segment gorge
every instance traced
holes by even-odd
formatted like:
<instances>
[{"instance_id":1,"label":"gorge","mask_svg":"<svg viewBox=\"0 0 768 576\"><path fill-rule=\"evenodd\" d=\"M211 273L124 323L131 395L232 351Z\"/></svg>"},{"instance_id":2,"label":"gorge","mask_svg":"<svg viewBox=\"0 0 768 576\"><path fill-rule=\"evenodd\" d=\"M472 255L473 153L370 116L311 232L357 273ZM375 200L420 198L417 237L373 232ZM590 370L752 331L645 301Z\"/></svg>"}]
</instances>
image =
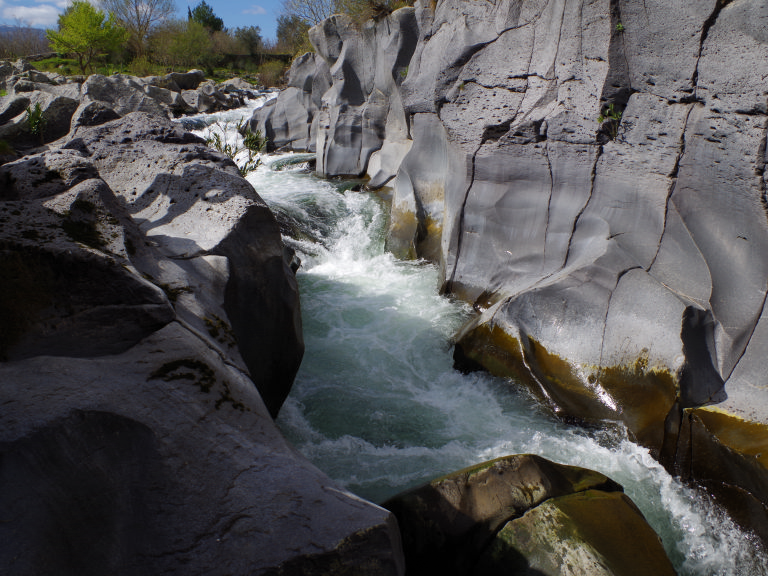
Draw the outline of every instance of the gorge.
<instances>
[{"instance_id":1,"label":"gorge","mask_svg":"<svg viewBox=\"0 0 768 576\"><path fill-rule=\"evenodd\" d=\"M359 28L343 16L334 16L309 32L318 53L295 61L289 88L251 120L279 147L316 150L318 174L368 176L371 189L388 184L393 193L387 245L396 255L425 258L439 265L441 290L471 303L480 314L463 328L456 345L456 363L465 370L480 368L521 380L563 419L589 423L620 421L670 472L701 483L719 496L742 521L766 535L766 425L762 319L766 293L763 246L766 241L765 159L767 90L764 83L766 6L759 2L541 2L422 2Z\"/></svg>"},{"instance_id":2,"label":"gorge","mask_svg":"<svg viewBox=\"0 0 768 576\"><path fill-rule=\"evenodd\" d=\"M696 2L543 0L445 1L423 2L362 25L335 15L309 32L316 51L295 60L286 89L254 112L250 125L266 134L273 150L310 152L272 157L245 181L234 164L169 116L257 96L205 85L198 73L147 79L90 77L74 83L25 70L4 79L0 132L19 134L23 107L40 101L58 122L35 153L0 166L0 257L5 280L0 291L2 507L0 565L22 574L91 572L237 574L403 573L403 520L345 490L380 503L406 488L477 462L524 451L598 470L621 483L657 532L679 574L760 574L764 569L768 494L763 312L768 281L762 254L766 236L765 182L768 16L764 3L746 0ZM436 481L441 486L486 473L499 463ZM295 452L271 421L277 415L282 432L333 481ZM616 484L593 476L576 493ZM737 522L720 514L723 503Z\"/></svg>"}]
</instances>

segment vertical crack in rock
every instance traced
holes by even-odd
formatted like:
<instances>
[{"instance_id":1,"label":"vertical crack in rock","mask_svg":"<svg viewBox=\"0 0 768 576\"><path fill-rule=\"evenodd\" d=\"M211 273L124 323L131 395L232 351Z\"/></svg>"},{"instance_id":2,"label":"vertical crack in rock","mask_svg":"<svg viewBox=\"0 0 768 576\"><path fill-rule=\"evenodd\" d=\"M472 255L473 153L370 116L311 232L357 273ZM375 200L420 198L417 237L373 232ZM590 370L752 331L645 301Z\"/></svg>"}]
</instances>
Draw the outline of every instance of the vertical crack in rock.
<instances>
[{"instance_id":1,"label":"vertical crack in rock","mask_svg":"<svg viewBox=\"0 0 768 576\"><path fill-rule=\"evenodd\" d=\"M549 175L549 194L547 206L545 226L543 242L543 265L546 266L546 262L548 232L550 221L552 199L554 192L554 178L551 161L549 155L549 143L547 142L543 149L547 164Z\"/></svg>"},{"instance_id":2,"label":"vertical crack in rock","mask_svg":"<svg viewBox=\"0 0 768 576\"><path fill-rule=\"evenodd\" d=\"M670 182L665 202L664 216L662 230L656 250L655 254L646 269L646 271L650 271L655 263L660 251L667 228L669 206L671 199L676 187L680 163L685 155L686 149L686 142L685 138L688 122L695 104L689 104L688 110L683 125L680 138L677 155L672 169L668 175Z\"/></svg>"},{"instance_id":3,"label":"vertical crack in rock","mask_svg":"<svg viewBox=\"0 0 768 576\"><path fill-rule=\"evenodd\" d=\"M449 294L453 293L456 272L461 253L465 213L469 195L475 176L475 166L477 154L482 146L480 143L472 154L471 167L471 171L468 184L464 194L460 211L459 220L457 227L457 238L456 251L453 263L453 268L450 275L450 279L446 282L442 292Z\"/></svg>"},{"instance_id":4,"label":"vertical crack in rock","mask_svg":"<svg viewBox=\"0 0 768 576\"><path fill-rule=\"evenodd\" d=\"M768 192L765 177L766 156L768 144L768 122L765 122L763 128L763 134L761 142L758 149L758 154L755 171L757 176L759 177L759 186L761 193L761 202L768 221Z\"/></svg>"},{"instance_id":5,"label":"vertical crack in rock","mask_svg":"<svg viewBox=\"0 0 768 576\"><path fill-rule=\"evenodd\" d=\"M644 269L639 265L635 265L622 270L617 276L615 284L609 295L604 317L603 322L602 333L600 345L598 372L596 383L596 385L599 385L601 380L603 369L603 359L605 340L609 314L610 312L612 299L619 284L624 275L633 270Z\"/></svg>"},{"instance_id":6,"label":"vertical crack in rock","mask_svg":"<svg viewBox=\"0 0 768 576\"><path fill-rule=\"evenodd\" d=\"M691 80L692 92L692 96L693 100L698 100L697 92L698 84L698 69L704 45L708 36L710 30L717 20L722 9L734 0L717 0L711 14L705 21L702 28L699 45L699 50L696 59L696 63Z\"/></svg>"},{"instance_id":7,"label":"vertical crack in rock","mask_svg":"<svg viewBox=\"0 0 768 576\"><path fill-rule=\"evenodd\" d=\"M678 400L681 408L697 407L725 400L723 392L724 380L716 369L715 354L715 321L711 310L702 310L693 306L688 306L683 313L680 338L682 342L685 361L680 370L679 383L679 396Z\"/></svg>"},{"instance_id":8,"label":"vertical crack in rock","mask_svg":"<svg viewBox=\"0 0 768 576\"><path fill-rule=\"evenodd\" d=\"M611 44L613 41L615 36L621 39L621 53L624 60L628 87L631 94L633 92L631 80L631 76L629 62L627 55L625 37L623 32L618 32L617 27L622 22L621 13L620 0L611 0L611 14L612 18L611 25ZM615 14L615 22L613 17Z\"/></svg>"},{"instance_id":9,"label":"vertical crack in rock","mask_svg":"<svg viewBox=\"0 0 768 576\"><path fill-rule=\"evenodd\" d=\"M603 153L603 146L599 144L597 146L597 153L594 160L590 177L590 190L587 199L575 218L571 232L569 237L568 244L561 269L566 267L571 253L573 239L580 220L593 197L596 175L597 165Z\"/></svg>"}]
</instances>

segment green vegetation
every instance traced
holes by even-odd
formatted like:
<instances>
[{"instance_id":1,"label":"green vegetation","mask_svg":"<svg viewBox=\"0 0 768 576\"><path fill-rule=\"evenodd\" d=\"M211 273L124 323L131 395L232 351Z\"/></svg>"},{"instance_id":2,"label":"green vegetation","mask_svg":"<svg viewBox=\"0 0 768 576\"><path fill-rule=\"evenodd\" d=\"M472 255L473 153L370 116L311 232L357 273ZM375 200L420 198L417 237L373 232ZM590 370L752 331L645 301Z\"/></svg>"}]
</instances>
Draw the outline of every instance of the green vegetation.
<instances>
[{"instance_id":1,"label":"green vegetation","mask_svg":"<svg viewBox=\"0 0 768 576\"><path fill-rule=\"evenodd\" d=\"M168 298L170 302L176 302L181 294L185 293L189 293L193 292L192 288L185 286L172 286L165 283L160 283L162 284L157 284L165 293Z\"/></svg>"},{"instance_id":2,"label":"green vegetation","mask_svg":"<svg viewBox=\"0 0 768 576\"><path fill-rule=\"evenodd\" d=\"M241 152L247 152L247 159L243 165L238 168L243 177L255 170L262 162L258 155L266 145L266 140L259 131L252 132L247 123L242 120L235 125L237 130L243 137L242 145L229 140L227 134L231 124L218 122L209 127L210 134L206 139L207 145L224 154L234 161Z\"/></svg>"},{"instance_id":3,"label":"green vegetation","mask_svg":"<svg viewBox=\"0 0 768 576\"><path fill-rule=\"evenodd\" d=\"M5 140L0 140L0 156L14 156L16 153L13 147Z\"/></svg>"},{"instance_id":4,"label":"green vegetation","mask_svg":"<svg viewBox=\"0 0 768 576\"><path fill-rule=\"evenodd\" d=\"M609 135L611 139L616 139L618 132L618 127L622 116L622 112L616 109L614 104L612 103L605 107L597 119L598 123L606 127Z\"/></svg>"},{"instance_id":5,"label":"green vegetation","mask_svg":"<svg viewBox=\"0 0 768 576\"><path fill-rule=\"evenodd\" d=\"M308 38L308 32L310 25L307 21L295 14L283 14L277 18L277 48L291 54L298 55L314 50Z\"/></svg>"},{"instance_id":6,"label":"green vegetation","mask_svg":"<svg viewBox=\"0 0 768 576\"><path fill-rule=\"evenodd\" d=\"M372 18L379 19L384 17L393 11L402 7L413 5L413 0L283 0L283 13L289 17L295 16L309 25L313 25L336 13L344 13L348 15L357 23L362 23Z\"/></svg>"},{"instance_id":7,"label":"green vegetation","mask_svg":"<svg viewBox=\"0 0 768 576\"><path fill-rule=\"evenodd\" d=\"M148 37L155 28L170 19L176 11L176 6L174 0L99 0L99 4L106 12L110 13L129 34L128 43L128 49L133 57L140 57L145 55Z\"/></svg>"},{"instance_id":8,"label":"green vegetation","mask_svg":"<svg viewBox=\"0 0 768 576\"><path fill-rule=\"evenodd\" d=\"M24 120L28 130L32 135L38 137L41 142L43 142L44 133L47 122L47 120L44 115L40 104L39 102L35 104L34 109L28 106L26 109L26 114Z\"/></svg>"},{"instance_id":9,"label":"green vegetation","mask_svg":"<svg viewBox=\"0 0 768 576\"><path fill-rule=\"evenodd\" d=\"M94 59L116 49L128 39L128 32L116 23L114 16L110 14L105 21L105 14L92 6L89 2L82 0L75 0L58 19L58 31L50 30L46 32L51 48L57 52L74 54L82 73L85 74Z\"/></svg>"},{"instance_id":10,"label":"green vegetation","mask_svg":"<svg viewBox=\"0 0 768 576\"><path fill-rule=\"evenodd\" d=\"M215 32L222 31L224 28L223 20L215 15L211 6L206 3L205 0L202 0L194 9L188 8L188 20L196 23L202 26L211 32Z\"/></svg>"},{"instance_id":11,"label":"green vegetation","mask_svg":"<svg viewBox=\"0 0 768 576\"><path fill-rule=\"evenodd\" d=\"M626 30L625 29L624 25L620 22L618 22L615 28L618 33L622 33Z\"/></svg>"}]
</instances>

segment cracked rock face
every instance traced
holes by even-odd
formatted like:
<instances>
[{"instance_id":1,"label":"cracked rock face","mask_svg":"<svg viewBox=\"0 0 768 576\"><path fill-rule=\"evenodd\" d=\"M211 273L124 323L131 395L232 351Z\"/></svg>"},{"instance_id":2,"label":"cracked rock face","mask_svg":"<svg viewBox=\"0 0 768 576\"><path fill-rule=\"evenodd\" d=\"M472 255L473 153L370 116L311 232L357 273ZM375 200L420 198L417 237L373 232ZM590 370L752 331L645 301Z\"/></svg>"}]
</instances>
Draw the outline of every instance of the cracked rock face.
<instances>
[{"instance_id":1,"label":"cracked rock face","mask_svg":"<svg viewBox=\"0 0 768 576\"><path fill-rule=\"evenodd\" d=\"M316 135L319 173L331 175L366 171L372 188L388 183L392 190L392 216L387 246L399 256L425 258L440 264L443 290L473 303L479 314L459 335L455 358L467 370L480 367L525 381L558 415L583 421L620 420L670 468L750 505L749 523L768 538L768 468L754 459L768 442L768 383L765 372L768 223L766 204L765 155L768 126L765 81L768 52L768 8L758 0L683 2L503 0L498 2L443 1L417 2L401 32L418 35L410 60L401 67L404 79L377 85L380 47L389 39L376 31L395 29L396 13L354 35L342 18L331 19L312 29L312 41L331 68L333 84L322 96ZM360 161L366 133L380 139L367 164ZM753 483L743 474L723 474L725 468L752 469Z\"/></svg>"},{"instance_id":2,"label":"cracked rock face","mask_svg":"<svg viewBox=\"0 0 768 576\"><path fill-rule=\"evenodd\" d=\"M398 530L389 513L340 489L284 442L272 419L288 393L303 353L297 286L273 215L231 161L164 118L135 112L113 122L75 129L63 146L0 166L0 394L3 416L0 426L0 510L0 566L11 574L143 574L184 571L193 574L325 573L332 566L363 566L359 574L401 574Z\"/></svg>"}]
</instances>

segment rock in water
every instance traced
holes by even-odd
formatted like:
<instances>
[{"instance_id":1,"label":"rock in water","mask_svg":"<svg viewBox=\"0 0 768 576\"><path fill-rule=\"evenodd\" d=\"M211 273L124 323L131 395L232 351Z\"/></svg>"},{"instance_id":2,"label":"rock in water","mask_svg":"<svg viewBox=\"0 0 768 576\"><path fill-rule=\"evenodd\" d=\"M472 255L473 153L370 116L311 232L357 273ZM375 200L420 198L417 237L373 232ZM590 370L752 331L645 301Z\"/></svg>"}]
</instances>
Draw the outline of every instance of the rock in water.
<instances>
[{"instance_id":1,"label":"rock in water","mask_svg":"<svg viewBox=\"0 0 768 576\"><path fill-rule=\"evenodd\" d=\"M619 485L602 474L581 468L556 464L535 455L516 455L497 459L449 475L394 497L384 504L399 519L408 572L454 576L496 574L581 574L585 575L674 574L674 570L657 536Z\"/></svg>"}]
</instances>

